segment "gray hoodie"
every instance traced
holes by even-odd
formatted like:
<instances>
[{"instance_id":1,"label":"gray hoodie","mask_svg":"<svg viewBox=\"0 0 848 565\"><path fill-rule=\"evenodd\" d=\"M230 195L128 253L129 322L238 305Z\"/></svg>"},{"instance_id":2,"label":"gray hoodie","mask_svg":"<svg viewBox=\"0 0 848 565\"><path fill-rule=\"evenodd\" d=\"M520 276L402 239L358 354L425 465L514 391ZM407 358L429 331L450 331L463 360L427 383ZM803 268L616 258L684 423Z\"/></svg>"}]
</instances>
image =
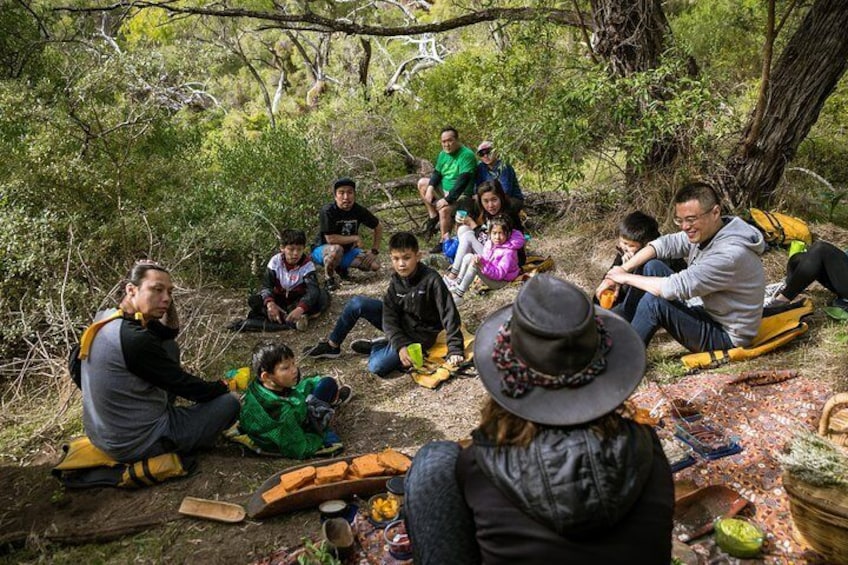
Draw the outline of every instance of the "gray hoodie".
<instances>
[{"instance_id":1,"label":"gray hoodie","mask_svg":"<svg viewBox=\"0 0 848 565\"><path fill-rule=\"evenodd\" d=\"M663 236L649 243L655 250L659 259L685 258L688 264L687 269L667 277L661 289L661 298L685 301L694 297L701 297L706 312L724 328L735 346L748 346L757 334L762 316L765 275L760 256L765 251L765 243L761 232L737 217L722 217L723 226L703 248L698 244L692 244L683 231Z\"/></svg>"}]
</instances>

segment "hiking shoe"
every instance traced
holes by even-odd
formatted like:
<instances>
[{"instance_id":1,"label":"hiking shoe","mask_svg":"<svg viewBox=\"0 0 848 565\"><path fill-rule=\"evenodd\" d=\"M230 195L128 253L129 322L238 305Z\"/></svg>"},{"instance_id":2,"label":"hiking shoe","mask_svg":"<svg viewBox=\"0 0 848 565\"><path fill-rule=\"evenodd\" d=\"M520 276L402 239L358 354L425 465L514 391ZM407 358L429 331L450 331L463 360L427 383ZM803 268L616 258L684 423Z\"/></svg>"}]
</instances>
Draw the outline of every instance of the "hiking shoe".
<instances>
[{"instance_id":1,"label":"hiking shoe","mask_svg":"<svg viewBox=\"0 0 848 565\"><path fill-rule=\"evenodd\" d=\"M341 385L338 390L337 398L331 405L335 408L339 407L348 403L352 399L353 395L353 389L348 385Z\"/></svg>"},{"instance_id":2,"label":"hiking shoe","mask_svg":"<svg viewBox=\"0 0 848 565\"><path fill-rule=\"evenodd\" d=\"M334 359L340 356L341 352L339 347L333 347L326 341L321 341L305 353L306 357L317 358L323 358Z\"/></svg>"},{"instance_id":3,"label":"hiking shoe","mask_svg":"<svg viewBox=\"0 0 848 565\"><path fill-rule=\"evenodd\" d=\"M385 338L378 338L373 340L365 339L360 339L354 340L351 344L351 349L356 353L369 356L374 347L385 344L388 340Z\"/></svg>"},{"instance_id":4,"label":"hiking shoe","mask_svg":"<svg viewBox=\"0 0 848 565\"><path fill-rule=\"evenodd\" d=\"M777 297L781 295L786 288L785 281L781 281L776 283L770 284L765 287L764 302L764 307L771 307L784 302L782 301L778 301Z\"/></svg>"},{"instance_id":5,"label":"hiking shoe","mask_svg":"<svg viewBox=\"0 0 848 565\"><path fill-rule=\"evenodd\" d=\"M439 241L434 247L428 251L432 254L441 254L443 251L443 242Z\"/></svg>"},{"instance_id":6,"label":"hiking shoe","mask_svg":"<svg viewBox=\"0 0 848 565\"><path fill-rule=\"evenodd\" d=\"M331 276L326 279L325 284L326 289L331 292L339 289L340 285L337 278L335 276Z\"/></svg>"},{"instance_id":7,"label":"hiking shoe","mask_svg":"<svg viewBox=\"0 0 848 565\"><path fill-rule=\"evenodd\" d=\"M296 330L302 332L308 330L309 321L307 316L304 315L299 318L295 324Z\"/></svg>"}]
</instances>

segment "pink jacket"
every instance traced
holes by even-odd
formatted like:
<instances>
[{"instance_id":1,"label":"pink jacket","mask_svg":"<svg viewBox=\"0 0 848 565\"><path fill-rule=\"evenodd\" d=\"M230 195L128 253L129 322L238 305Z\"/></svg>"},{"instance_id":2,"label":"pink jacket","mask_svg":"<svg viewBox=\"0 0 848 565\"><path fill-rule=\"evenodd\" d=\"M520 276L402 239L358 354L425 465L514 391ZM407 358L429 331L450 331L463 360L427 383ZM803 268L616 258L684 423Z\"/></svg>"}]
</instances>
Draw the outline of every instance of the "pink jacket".
<instances>
[{"instance_id":1,"label":"pink jacket","mask_svg":"<svg viewBox=\"0 0 848 565\"><path fill-rule=\"evenodd\" d=\"M506 242L497 246L493 245L491 238L485 243L480 260L480 273L491 279L501 281L511 281L518 277L520 270L518 262L518 250L524 246L525 241L523 233L517 229L513 229L510 236Z\"/></svg>"}]
</instances>

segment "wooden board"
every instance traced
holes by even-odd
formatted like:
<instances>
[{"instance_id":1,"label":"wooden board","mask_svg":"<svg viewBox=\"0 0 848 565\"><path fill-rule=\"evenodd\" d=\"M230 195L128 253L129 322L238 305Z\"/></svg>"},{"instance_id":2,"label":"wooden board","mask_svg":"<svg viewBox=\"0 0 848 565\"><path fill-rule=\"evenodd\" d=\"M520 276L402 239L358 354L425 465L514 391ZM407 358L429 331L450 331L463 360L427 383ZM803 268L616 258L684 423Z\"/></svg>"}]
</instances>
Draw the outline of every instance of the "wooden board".
<instances>
[{"instance_id":1,"label":"wooden board","mask_svg":"<svg viewBox=\"0 0 848 565\"><path fill-rule=\"evenodd\" d=\"M265 481L253 495L247 505L247 515L251 518L265 518L291 511L318 506L322 502L334 499L348 499L355 494L363 498L386 491L386 482L393 477L403 475L383 475L359 479L354 479L320 485L314 485L300 489L270 503L266 503L262 497L263 493L280 484L280 475L308 466L320 467L343 461L349 463L359 455L353 455L346 457L323 460L294 466L283 470L273 475Z\"/></svg>"}]
</instances>

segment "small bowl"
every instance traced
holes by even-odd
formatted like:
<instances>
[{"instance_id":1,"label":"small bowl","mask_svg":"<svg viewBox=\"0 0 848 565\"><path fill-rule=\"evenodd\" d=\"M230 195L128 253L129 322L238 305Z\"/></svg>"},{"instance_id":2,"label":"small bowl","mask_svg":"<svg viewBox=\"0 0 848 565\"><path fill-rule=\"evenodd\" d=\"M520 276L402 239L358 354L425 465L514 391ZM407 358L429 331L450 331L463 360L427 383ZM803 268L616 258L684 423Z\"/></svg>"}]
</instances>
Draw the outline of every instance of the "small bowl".
<instances>
[{"instance_id":1,"label":"small bowl","mask_svg":"<svg viewBox=\"0 0 848 565\"><path fill-rule=\"evenodd\" d=\"M740 558L747 558L756 557L760 552L763 543L764 535L761 529L749 521L736 518L720 518L714 523L716 541L721 549L732 556Z\"/></svg>"},{"instance_id":2,"label":"small bowl","mask_svg":"<svg viewBox=\"0 0 848 565\"><path fill-rule=\"evenodd\" d=\"M318 506L321 521L323 522L329 519L336 518L343 518L347 519L350 514L350 505L342 500L333 499L323 502Z\"/></svg>"},{"instance_id":3,"label":"small bowl","mask_svg":"<svg viewBox=\"0 0 848 565\"><path fill-rule=\"evenodd\" d=\"M367 516L369 521L374 525L381 528L396 520L400 511L400 506L394 497L394 496L388 493L379 493L368 499L368 509ZM375 519L373 512L375 505L381 500L385 500L397 505L395 513L390 516L386 516L382 519Z\"/></svg>"},{"instance_id":4,"label":"small bowl","mask_svg":"<svg viewBox=\"0 0 848 565\"><path fill-rule=\"evenodd\" d=\"M391 522L385 527L383 535L388 547L389 552L391 556L398 560L407 560L412 558L413 554L410 540L406 528L404 520L396 520Z\"/></svg>"}]
</instances>

